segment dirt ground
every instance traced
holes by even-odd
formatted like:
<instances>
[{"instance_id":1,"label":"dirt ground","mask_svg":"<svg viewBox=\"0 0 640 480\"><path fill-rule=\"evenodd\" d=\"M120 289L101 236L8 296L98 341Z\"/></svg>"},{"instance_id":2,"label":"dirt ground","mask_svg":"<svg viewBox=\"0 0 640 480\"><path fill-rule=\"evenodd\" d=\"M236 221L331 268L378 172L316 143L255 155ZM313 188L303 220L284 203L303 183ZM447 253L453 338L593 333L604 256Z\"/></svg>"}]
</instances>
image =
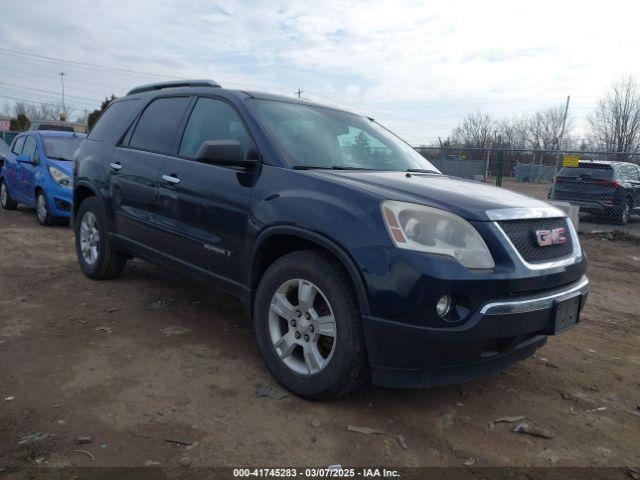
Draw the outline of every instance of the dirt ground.
<instances>
[{"instance_id":1,"label":"dirt ground","mask_svg":"<svg viewBox=\"0 0 640 480\"><path fill-rule=\"evenodd\" d=\"M0 211L0 465L99 466L177 466L185 454L195 466L391 465L396 467L461 465L538 466L640 466L640 246L629 243L582 238L590 260L591 294L580 326L552 339L537 356L510 367L507 371L460 386L414 391L385 390L367 386L347 398L327 403L311 403L290 395L280 399L256 396L257 386L281 391L261 362L248 318L235 301L138 260L130 263L122 278L97 283L84 277L76 263L71 232L67 227L40 228L32 211L22 208L15 212ZM554 435L549 439L511 432L517 423L489 423L507 416L522 416ZM348 431L348 425L376 428L386 433L370 435ZM78 436L92 436L91 444L75 445ZM37 433L50 435L22 442L25 436Z\"/></svg>"}]
</instances>

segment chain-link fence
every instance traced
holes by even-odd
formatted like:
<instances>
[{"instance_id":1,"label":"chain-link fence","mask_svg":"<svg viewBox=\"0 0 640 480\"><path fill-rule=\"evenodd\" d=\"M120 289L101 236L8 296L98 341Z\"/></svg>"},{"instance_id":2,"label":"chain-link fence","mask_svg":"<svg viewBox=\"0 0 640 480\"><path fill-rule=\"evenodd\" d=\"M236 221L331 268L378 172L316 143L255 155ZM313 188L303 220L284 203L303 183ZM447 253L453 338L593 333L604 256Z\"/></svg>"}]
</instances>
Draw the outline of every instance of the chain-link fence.
<instances>
[{"instance_id":1,"label":"chain-link fence","mask_svg":"<svg viewBox=\"0 0 640 480\"><path fill-rule=\"evenodd\" d=\"M540 199L562 201L580 207L580 218L588 222L615 224L640 223L640 153L624 154L613 152L571 151L481 148L418 147L418 151L445 174L493 184Z\"/></svg>"}]
</instances>

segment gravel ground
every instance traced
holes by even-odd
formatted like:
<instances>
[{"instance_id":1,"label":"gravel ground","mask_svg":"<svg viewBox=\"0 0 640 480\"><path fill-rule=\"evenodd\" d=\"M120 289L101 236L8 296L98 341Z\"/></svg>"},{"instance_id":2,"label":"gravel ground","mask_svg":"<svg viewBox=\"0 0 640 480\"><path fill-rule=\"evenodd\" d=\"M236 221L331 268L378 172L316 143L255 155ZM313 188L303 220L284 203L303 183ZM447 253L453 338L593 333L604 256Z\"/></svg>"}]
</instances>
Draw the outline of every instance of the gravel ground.
<instances>
[{"instance_id":1,"label":"gravel ground","mask_svg":"<svg viewBox=\"0 0 640 480\"><path fill-rule=\"evenodd\" d=\"M414 391L385 390L367 386L347 398L327 403L308 402L290 395L277 399L282 391L262 365L248 318L234 300L140 261L131 262L122 278L101 283L85 279L76 263L71 232L67 227L40 228L32 211L0 212L0 465L99 466L178 466L185 455L193 466L392 465L397 467L466 465L533 466L623 466L640 464L640 247L634 243L590 237L582 240L590 260L592 290L581 325L550 341L536 356L511 367L505 372L460 386ZM496 422L499 417L526 417L525 421L552 433L552 439L511 432L519 422ZM349 430L350 425L384 431L369 435ZM255 395L258 388L272 388L276 398ZM91 436L90 443L76 445L79 436Z\"/></svg>"}]
</instances>

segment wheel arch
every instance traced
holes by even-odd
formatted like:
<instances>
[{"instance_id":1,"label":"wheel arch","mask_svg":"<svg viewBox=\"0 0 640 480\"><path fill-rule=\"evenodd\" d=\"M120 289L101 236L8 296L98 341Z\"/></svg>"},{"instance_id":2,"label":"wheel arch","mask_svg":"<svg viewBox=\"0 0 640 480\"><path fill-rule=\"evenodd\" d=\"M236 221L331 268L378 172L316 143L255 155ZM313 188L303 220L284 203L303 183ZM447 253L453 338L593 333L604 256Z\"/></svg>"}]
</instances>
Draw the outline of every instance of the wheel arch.
<instances>
[{"instance_id":1,"label":"wheel arch","mask_svg":"<svg viewBox=\"0 0 640 480\"><path fill-rule=\"evenodd\" d=\"M75 217L80 206L85 199L92 196L98 196L98 192L96 188L92 185L90 183L81 181L75 186L73 190L73 194L71 214L71 224L73 224L73 220Z\"/></svg>"},{"instance_id":2,"label":"wheel arch","mask_svg":"<svg viewBox=\"0 0 640 480\"><path fill-rule=\"evenodd\" d=\"M366 316L369 312L368 298L363 278L355 262L350 256L345 249L323 235L294 226L279 226L267 229L258 236L253 246L248 276L248 283L252 292L249 306L252 311L256 288L262 276L272 263L286 254L305 249L315 249L327 252L339 262L345 270L350 278L355 289L361 313Z\"/></svg>"}]
</instances>

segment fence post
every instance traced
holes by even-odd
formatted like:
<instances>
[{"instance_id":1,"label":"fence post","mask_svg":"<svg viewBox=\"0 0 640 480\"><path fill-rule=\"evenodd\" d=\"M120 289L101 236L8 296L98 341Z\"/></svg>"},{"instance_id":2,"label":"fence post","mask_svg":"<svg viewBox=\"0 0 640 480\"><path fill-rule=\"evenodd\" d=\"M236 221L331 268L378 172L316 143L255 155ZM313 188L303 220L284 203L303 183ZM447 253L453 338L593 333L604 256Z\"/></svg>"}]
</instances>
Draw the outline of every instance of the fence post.
<instances>
[{"instance_id":1,"label":"fence post","mask_svg":"<svg viewBox=\"0 0 640 480\"><path fill-rule=\"evenodd\" d=\"M504 166L504 163L503 150L498 150L497 153L497 159L496 180L496 186L502 186L502 178Z\"/></svg>"},{"instance_id":2,"label":"fence post","mask_svg":"<svg viewBox=\"0 0 640 480\"><path fill-rule=\"evenodd\" d=\"M484 182L488 182L489 174L489 168L490 154L491 150L492 149L488 148L485 162L485 171Z\"/></svg>"}]
</instances>

